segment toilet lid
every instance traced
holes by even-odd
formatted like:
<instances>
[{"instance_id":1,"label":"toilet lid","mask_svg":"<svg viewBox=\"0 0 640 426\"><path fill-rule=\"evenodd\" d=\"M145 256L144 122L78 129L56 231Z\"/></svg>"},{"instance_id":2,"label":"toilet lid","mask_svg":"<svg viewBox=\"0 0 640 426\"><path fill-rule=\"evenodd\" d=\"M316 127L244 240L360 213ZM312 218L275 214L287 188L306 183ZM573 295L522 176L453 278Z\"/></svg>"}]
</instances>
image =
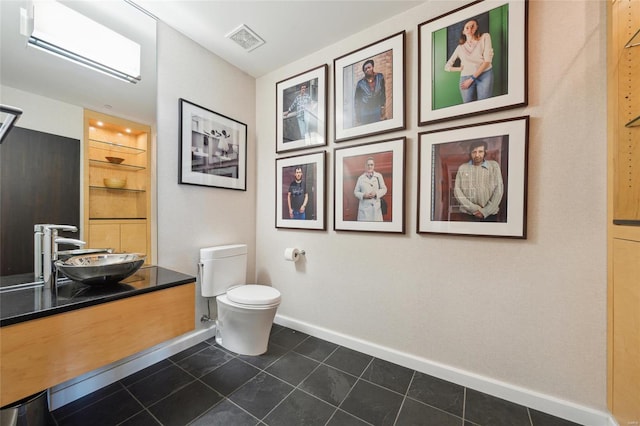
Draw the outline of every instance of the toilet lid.
<instances>
[{"instance_id":1,"label":"toilet lid","mask_svg":"<svg viewBox=\"0 0 640 426\"><path fill-rule=\"evenodd\" d=\"M226 296L232 302L248 305L265 305L279 303L281 299L280 292L275 288L265 285L242 285L227 291Z\"/></svg>"}]
</instances>

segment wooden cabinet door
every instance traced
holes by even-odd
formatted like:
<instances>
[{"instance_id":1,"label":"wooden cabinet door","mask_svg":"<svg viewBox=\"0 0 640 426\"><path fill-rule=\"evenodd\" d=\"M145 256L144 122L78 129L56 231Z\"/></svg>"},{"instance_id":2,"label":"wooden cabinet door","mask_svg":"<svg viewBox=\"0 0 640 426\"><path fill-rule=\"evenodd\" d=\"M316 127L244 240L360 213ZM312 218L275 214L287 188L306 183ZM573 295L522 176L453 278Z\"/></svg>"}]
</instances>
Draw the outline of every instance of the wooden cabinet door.
<instances>
[{"instance_id":1,"label":"wooden cabinet door","mask_svg":"<svg viewBox=\"0 0 640 426\"><path fill-rule=\"evenodd\" d=\"M89 237L88 246L91 248L111 248L116 252L121 252L120 224L114 223L99 223L91 222L89 226Z\"/></svg>"},{"instance_id":2,"label":"wooden cabinet door","mask_svg":"<svg viewBox=\"0 0 640 426\"><path fill-rule=\"evenodd\" d=\"M613 240L613 350L612 354L613 368L612 380L613 385L612 412L621 425L634 424L640 420L640 242L620 239Z\"/></svg>"},{"instance_id":3,"label":"wooden cabinet door","mask_svg":"<svg viewBox=\"0 0 640 426\"><path fill-rule=\"evenodd\" d=\"M126 252L147 254L147 248L146 244L147 240L147 229L146 222L139 223L124 223L120 225L120 235L121 251Z\"/></svg>"}]
</instances>

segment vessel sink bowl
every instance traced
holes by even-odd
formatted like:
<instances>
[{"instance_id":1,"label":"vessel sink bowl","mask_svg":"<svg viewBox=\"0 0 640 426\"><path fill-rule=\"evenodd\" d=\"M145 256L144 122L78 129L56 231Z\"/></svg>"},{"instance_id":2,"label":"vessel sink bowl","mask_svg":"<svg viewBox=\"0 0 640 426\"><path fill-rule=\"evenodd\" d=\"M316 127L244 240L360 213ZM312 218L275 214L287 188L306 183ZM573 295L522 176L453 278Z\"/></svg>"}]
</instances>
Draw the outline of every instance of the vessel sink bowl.
<instances>
[{"instance_id":1,"label":"vessel sink bowl","mask_svg":"<svg viewBox=\"0 0 640 426\"><path fill-rule=\"evenodd\" d=\"M100 253L84 255L74 256L66 260L59 260L54 263L58 271L70 279L76 281L91 285L95 285L112 283L116 283L133 274L143 265L146 255L135 253Z\"/></svg>"},{"instance_id":2,"label":"vessel sink bowl","mask_svg":"<svg viewBox=\"0 0 640 426\"><path fill-rule=\"evenodd\" d=\"M113 249L109 248L102 249L98 248L87 248L85 249L78 249L58 251L58 259L63 261L67 260L72 257L76 256L92 254L105 253L113 253Z\"/></svg>"}]
</instances>

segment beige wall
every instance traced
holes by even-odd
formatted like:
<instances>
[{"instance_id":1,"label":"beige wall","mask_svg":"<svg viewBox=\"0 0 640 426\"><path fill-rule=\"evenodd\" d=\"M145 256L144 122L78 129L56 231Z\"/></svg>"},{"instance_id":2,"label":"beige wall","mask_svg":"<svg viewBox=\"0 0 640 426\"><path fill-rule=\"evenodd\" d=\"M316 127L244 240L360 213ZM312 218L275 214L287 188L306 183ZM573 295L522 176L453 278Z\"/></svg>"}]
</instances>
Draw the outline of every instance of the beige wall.
<instances>
[{"instance_id":1,"label":"beige wall","mask_svg":"<svg viewBox=\"0 0 640 426\"><path fill-rule=\"evenodd\" d=\"M256 80L256 268L258 282L270 283L282 292L279 320L321 334L332 335L398 355L398 359L413 360L415 366L462 372L454 377L473 377L532 394L540 394L599 410L606 410L606 239L606 136L605 1L555 1L532 0L529 4L529 107L431 126L417 127L417 25L465 2L429 2ZM275 229L275 159L285 155L275 155L275 83L325 63L330 64L329 117L333 115L333 59L402 30L407 30L407 130L328 146L328 228L327 232ZM425 130L530 114L528 239L519 240L416 234L417 164L417 133ZM333 231L333 148L384 139L390 136L407 136L407 170L406 235L393 235ZM294 246L307 250L305 263L294 264L283 261L283 249ZM329 118L329 142L333 137L333 118Z\"/></svg>"},{"instance_id":2,"label":"beige wall","mask_svg":"<svg viewBox=\"0 0 640 426\"><path fill-rule=\"evenodd\" d=\"M164 24L158 23L158 134L157 141L158 265L196 276L199 248L217 245L236 243L247 243L250 248L248 277L254 276L256 190L255 177L255 79L239 70ZM232 118L248 125L248 138L247 191L178 184L179 120L179 97L218 113ZM206 301L198 298L197 317L206 312Z\"/></svg>"}]
</instances>

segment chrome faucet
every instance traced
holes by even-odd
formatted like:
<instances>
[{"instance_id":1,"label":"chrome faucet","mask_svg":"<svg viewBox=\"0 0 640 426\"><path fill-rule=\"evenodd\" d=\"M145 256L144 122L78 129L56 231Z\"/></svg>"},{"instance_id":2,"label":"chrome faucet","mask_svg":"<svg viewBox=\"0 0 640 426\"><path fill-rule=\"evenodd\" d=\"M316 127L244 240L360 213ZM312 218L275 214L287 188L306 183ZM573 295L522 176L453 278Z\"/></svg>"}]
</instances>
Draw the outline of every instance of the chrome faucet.
<instances>
[{"instance_id":1,"label":"chrome faucet","mask_svg":"<svg viewBox=\"0 0 640 426\"><path fill-rule=\"evenodd\" d=\"M34 226L34 266L36 279L41 278L44 282L44 287L50 289L55 288L57 274L54 263L58 257L58 244L68 244L80 247L84 246L86 242L76 239L58 237L58 231L63 230L77 232L77 227L70 225L38 224Z\"/></svg>"}]
</instances>

